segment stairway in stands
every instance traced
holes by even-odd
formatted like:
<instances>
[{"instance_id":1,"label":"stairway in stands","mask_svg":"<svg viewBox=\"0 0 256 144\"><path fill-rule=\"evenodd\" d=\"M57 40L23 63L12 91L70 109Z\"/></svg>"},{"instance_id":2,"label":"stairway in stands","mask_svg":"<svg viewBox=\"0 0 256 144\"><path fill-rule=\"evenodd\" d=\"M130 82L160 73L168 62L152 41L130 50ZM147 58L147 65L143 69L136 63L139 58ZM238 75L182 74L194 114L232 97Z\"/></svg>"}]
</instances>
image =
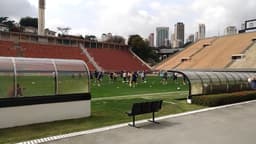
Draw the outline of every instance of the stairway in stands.
<instances>
[{"instance_id":1,"label":"stairway in stands","mask_svg":"<svg viewBox=\"0 0 256 144\"><path fill-rule=\"evenodd\" d=\"M91 64L95 67L97 71L104 71L103 68L98 65L95 61L93 57L92 57L84 46L85 45L81 44L79 46L82 51L88 59Z\"/></svg>"}]
</instances>

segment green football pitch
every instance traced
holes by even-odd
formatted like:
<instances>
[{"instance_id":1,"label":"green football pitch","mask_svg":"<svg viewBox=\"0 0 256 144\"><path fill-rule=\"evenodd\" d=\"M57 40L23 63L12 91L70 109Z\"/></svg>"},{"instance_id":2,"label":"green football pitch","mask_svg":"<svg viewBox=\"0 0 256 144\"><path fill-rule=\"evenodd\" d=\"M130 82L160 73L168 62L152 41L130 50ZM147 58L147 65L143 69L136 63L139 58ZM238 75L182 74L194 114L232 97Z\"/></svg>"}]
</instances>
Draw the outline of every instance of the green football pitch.
<instances>
[{"instance_id":1,"label":"green football pitch","mask_svg":"<svg viewBox=\"0 0 256 144\"><path fill-rule=\"evenodd\" d=\"M0 129L0 143L12 143L24 141L39 138L69 133L107 126L117 124L129 122L131 121L131 118L126 115L125 112L130 110L132 103L144 101L155 100L161 99L164 101L162 110L156 114L157 117L172 114L180 113L200 109L205 107L186 103L186 98L188 95L188 84L185 85L181 79L174 81L170 79L168 80L167 84L162 84L160 77L154 76L147 77L146 82L139 80L135 87L129 87L128 83L124 83L120 78L115 81L110 81L106 75L103 80L99 83L95 82L95 79L91 80L90 88L92 96L91 107L91 117L72 120L59 121L55 122L25 126L13 128L4 129ZM65 90L69 92L76 88L81 89L78 78L76 83L74 80L72 83L63 83ZM151 114L147 114L136 117L137 120L143 119L147 119L151 118ZM27 86L25 92L28 88L31 89L35 88L34 84L28 82L28 84L24 83ZM51 92L47 87L51 85L49 85L41 91L45 91ZM47 85L47 80L41 83ZM67 78L68 81L73 79Z\"/></svg>"},{"instance_id":2,"label":"green football pitch","mask_svg":"<svg viewBox=\"0 0 256 144\"><path fill-rule=\"evenodd\" d=\"M91 91L93 98L104 97L109 97L125 95L145 94L154 93L168 92L179 91L188 91L188 87L187 83L186 86L181 79L176 80L178 81L173 81L172 79L168 79L167 83L163 84L163 82L161 78L157 76L153 76L147 77L146 81L142 82L142 80L138 79L138 81L135 87L130 87L128 83L125 82L120 78L115 81L111 81L106 75L101 83L100 81L100 87L98 84L95 80L91 80Z\"/></svg>"}]
</instances>

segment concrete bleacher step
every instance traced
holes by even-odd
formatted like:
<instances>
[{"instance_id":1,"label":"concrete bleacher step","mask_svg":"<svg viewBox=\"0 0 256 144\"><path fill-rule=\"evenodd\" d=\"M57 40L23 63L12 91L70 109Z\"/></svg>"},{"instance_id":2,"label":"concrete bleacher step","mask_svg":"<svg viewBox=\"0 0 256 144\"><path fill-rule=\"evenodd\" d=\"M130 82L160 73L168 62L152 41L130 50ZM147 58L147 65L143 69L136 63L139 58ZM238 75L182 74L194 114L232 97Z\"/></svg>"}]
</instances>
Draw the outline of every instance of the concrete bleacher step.
<instances>
[{"instance_id":1,"label":"concrete bleacher step","mask_svg":"<svg viewBox=\"0 0 256 144\"><path fill-rule=\"evenodd\" d=\"M97 64L101 66L107 71L119 71L123 70L130 71L147 70L151 70L140 61L132 55L128 49L126 50L120 49L102 48L88 48L87 50L88 52L94 59L97 63Z\"/></svg>"},{"instance_id":2,"label":"concrete bleacher step","mask_svg":"<svg viewBox=\"0 0 256 144\"><path fill-rule=\"evenodd\" d=\"M202 48L203 44L207 43L206 41L202 41L202 40L196 43L173 57L159 66L158 69L170 69L174 68L181 69L211 69L215 68L215 69L228 67L232 65L232 55L237 54L239 54L248 53L247 49L251 49L252 41L252 40L256 35L255 31L250 33L238 34L237 35L218 37L216 40L216 38L211 42L208 43L212 44L206 48ZM192 58L190 60L181 62L181 58L183 58L184 57L188 57Z\"/></svg>"},{"instance_id":3,"label":"concrete bleacher step","mask_svg":"<svg viewBox=\"0 0 256 144\"><path fill-rule=\"evenodd\" d=\"M256 59L255 54L256 56L256 44L254 41L253 44L248 48L244 54L245 54L245 58L241 60L234 61L230 64L229 68L256 68L256 64L255 63Z\"/></svg>"},{"instance_id":4,"label":"concrete bleacher step","mask_svg":"<svg viewBox=\"0 0 256 144\"><path fill-rule=\"evenodd\" d=\"M80 44L79 46L83 53L87 58L89 61L94 67L97 71L104 71L102 67L98 65L96 61L94 59L89 53L86 48L85 48L83 44Z\"/></svg>"}]
</instances>

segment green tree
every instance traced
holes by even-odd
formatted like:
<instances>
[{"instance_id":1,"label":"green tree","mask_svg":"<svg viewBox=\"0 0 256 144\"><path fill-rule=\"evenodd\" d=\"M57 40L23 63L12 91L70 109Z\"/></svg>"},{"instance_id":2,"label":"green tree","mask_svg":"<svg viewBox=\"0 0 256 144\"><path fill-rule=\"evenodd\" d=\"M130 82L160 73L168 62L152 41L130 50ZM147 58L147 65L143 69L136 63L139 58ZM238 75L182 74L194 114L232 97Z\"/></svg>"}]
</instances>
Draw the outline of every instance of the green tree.
<instances>
[{"instance_id":1,"label":"green tree","mask_svg":"<svg viewBox=\"0 0 256 144\"><path fill-rule=\"evenodd\" d=\"M19 32L20 30L20 28L19 28L14 20L10 20L9 17L0 17L0 23L8 26L10 31Z\"/></svg>"},{"instance_id":2,"label":"green tree","mask_svg":"<svg viewBox=\"0 0 256 144\"><path fill-rule=\"evenodd\" d=\"M90 41L97 41L97 37L93 35L85 35L85 38L83 39Z\"/></svg>"},{"instance_id":3,"label":"green tree","mask_svg":"<svg viewBox=\"0 0 256 144\"><path fill-rule=\"evenodd\" d=\"M124 38L121 36L115 35L110 38L105 41L108 42L120 44L125 44L125 38Z\"/></svg>"},{"instance_id":4,"label":"green tree","mask_svg":"<svg viewBox=\"0 0 256 144\"><path fill-rule=\"evenodd\" d=\"M128 45L131 47L133 52L139 56L140 58L149 63L154 64L159 61L158 56L153 50L153 49L149 47L149 42L144 40L140 35L131 35L128 40Z\"/></svg>"},{"instance_id":5,"label":"green tree","mask_svg":"<svg viewBox=\"0 0 256 144\"><path fill-rule=\"evenodd\" d=\"M22 18L21 18L19 23L20 25L25 27L30 26L36 28L38 28L38 18L26 17Z\"/></svg>"},{"instance_id":6,"label":"green tree","mask_svg":"<svg viewBox=\"0 0 256 144\"><path fill-rule=\"evenodd\" d=\"M68 34L71 29L70 27L57 27L57 30L63 35L68 35Z\"/></svg>"},{"instance_id":7,"label":"green tree","mask_svg":"<svg viewBox=\"0 0 256 144\"><path fill-rule=\"evenodd\" d=\"M3 24L7 21L8 21L9 18L7 17L0 17L0 23Z\"/></svg>"}]
</instances>

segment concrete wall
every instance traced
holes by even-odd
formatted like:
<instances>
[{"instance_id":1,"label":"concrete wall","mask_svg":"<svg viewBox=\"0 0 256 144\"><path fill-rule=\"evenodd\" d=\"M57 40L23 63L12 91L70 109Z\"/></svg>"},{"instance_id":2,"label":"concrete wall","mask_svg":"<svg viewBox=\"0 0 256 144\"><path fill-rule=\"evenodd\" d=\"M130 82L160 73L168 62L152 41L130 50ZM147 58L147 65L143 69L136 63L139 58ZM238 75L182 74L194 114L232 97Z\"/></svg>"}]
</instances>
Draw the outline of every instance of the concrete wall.
<instances>
[{"instance_id":1,"label":"concrete wall","mask_svg":"<svg viewBox=\"0 0 256 144\"><path fill-rule=\"evenodd\" d=\"M0 128L4 128L20 126L38 123L50 122L53 121L71 119L81 118L85 117L89 117L91 114L91 104L90 100L86 100L88 101L79 101L71 102L59 103L43 104L39 105L23 106L4 108L0 108Z\"/></svg>"},{"instance_id":2,"label":"concrete wall","mask_svg":"<svg viewBox=\"0 0 256 144\"><path fill-rule=\"evenodd\" d=\"M256 52L256 42L254 42L254 44L243 54L245 54L245 58L238 60L234 61L230 66L229 68L256 68L256 56L255 58Z\"/></svg>"}]
</instances>

